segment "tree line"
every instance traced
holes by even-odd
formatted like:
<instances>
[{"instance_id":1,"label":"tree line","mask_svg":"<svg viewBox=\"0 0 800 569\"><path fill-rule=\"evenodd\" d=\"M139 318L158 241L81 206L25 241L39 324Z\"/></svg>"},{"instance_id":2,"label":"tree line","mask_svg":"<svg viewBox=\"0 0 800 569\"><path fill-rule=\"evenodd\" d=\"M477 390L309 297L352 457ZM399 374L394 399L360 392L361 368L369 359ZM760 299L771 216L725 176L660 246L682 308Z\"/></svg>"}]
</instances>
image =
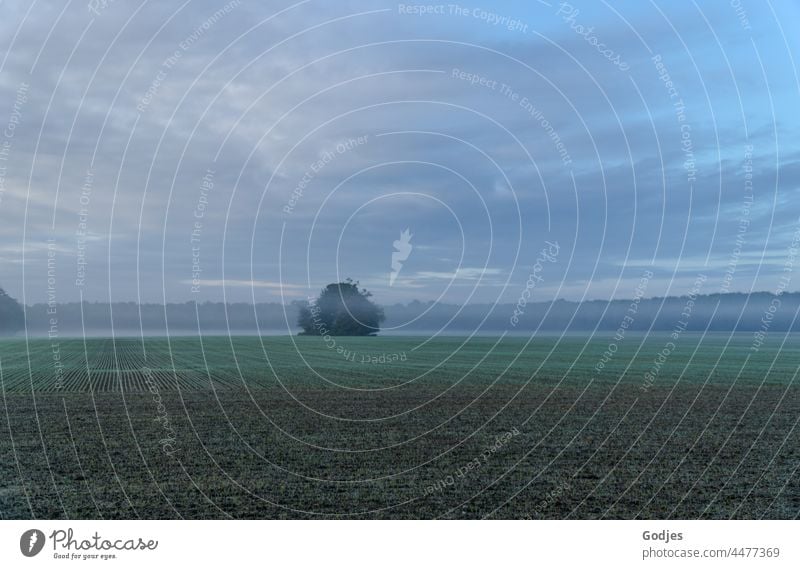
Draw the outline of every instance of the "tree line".
<instances>
[{"instance_id":1,"label":"tree line","mask_svg":"<svg viewBox=\"0 0 800 569\"><path fill-rule=\"evenodd\" d=\"M515 309L515 304L477 304L461 305L415 301L405 304L373 305L379 310L357 318L362 325L329 316L321 317L315 302L296 301L286 305L278 303L245 303L193 302L160 304L114 303L65 303L56 305L59 333L66 334L106 335L111 333L124 334L182 332L227 333L228 329L236 333L297 333L341 335L348 332L338 327L343 324L359 335L373 335L382 327L399 327L400 332L422 334L442 328L453 333L480 331L490 333L511 330L521 332L612 331L617 329L630 304L629 300L599 300L583 302L558 300L551 302L528 303L516 326L508 326ZM686 329L690 331L757 331L763 327L765 318L769 320L769 331L800 331L800 293L785 293L779 297L769 293L729 293L697 296ZM641 299L634 321L628 329L636 331L671 331L682 318L681 314L687 302L686 296ZM48 333L51 316L45 303L26 306L24 317L21 305L0 289L0 332L7 334L19 333L26 325L29 334L40 335ZM322 299L320 307L331 306L343 311L344 303L330 302L346 289L335 288ZM349 310L357 315L371 306L353 296L356 304ZM317 312L316 323L312 313Z\"/></svg>"}]
</instances>

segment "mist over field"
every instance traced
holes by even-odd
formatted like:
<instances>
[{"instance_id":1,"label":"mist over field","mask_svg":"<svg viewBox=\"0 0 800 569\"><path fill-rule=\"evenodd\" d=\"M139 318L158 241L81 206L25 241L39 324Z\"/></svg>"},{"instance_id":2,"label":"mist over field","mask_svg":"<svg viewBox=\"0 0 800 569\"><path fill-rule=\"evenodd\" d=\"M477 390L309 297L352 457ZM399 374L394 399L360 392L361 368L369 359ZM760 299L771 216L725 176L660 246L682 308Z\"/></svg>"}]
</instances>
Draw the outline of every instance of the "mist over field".
<instances>
[{"instance_id":1,"label":"mist over field","mask_svg":"<svg viewBox=\"0 0 800 569\"><path fill-rule=\"evenodd\" d=\"M59 331L73 335L143 335L172 333L263 334L276 335L297 333L298 304L261 303L254 305L243 303L228 304L186 302L165 305L125 303L71 303L58 305ZM575 302L571 301L535 302L521 306L514 304L475 304L462 306L431 302L385 305L384 335L393 335L498 333L503 332L514 334L617 331L634 301L629 300ZM788 293L778 296L768 293L737 294L731 293L687 297L649 298L637 302L636 317L627 328L632 331L671 331L677 327L698 332L775 332L800 331L800 293ZM35 336L47 335L49 325L48 304L36 304L26 308L27 334ZM510 320L519 311L516 325ZM780 305L780 310L770 309Z\"/></svg>"}]
</instances>

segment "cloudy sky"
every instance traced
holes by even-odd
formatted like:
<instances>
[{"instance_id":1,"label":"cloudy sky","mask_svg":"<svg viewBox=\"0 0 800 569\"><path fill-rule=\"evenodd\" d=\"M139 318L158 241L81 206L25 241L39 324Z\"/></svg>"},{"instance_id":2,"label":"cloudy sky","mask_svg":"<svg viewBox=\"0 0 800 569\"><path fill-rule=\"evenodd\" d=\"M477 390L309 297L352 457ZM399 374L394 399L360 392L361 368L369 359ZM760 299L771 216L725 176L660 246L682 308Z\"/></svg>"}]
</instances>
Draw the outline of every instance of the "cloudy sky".
<instances>
[{"instance_id":1,"label":"cloudy sky","mask_svg":"<svg viewBox=\"0 0 800 569\"><path fill-rule=\"evenodd\" d=\"M791 2L509 2L415 5L381 1L307 1L65 2L0 2L0 256L3 288L27 303L56 300L180 302L189 300L288 301L304 297L330 282L352 277L371 289L379 301L515 302L527 285L535 300L631 297L644 271L654 271L647 294L686 294L700 273L709 276L704 292L774 290L792 262L800 221L799 79L794 57L800 53L800 9ZM800 290L798 274L788 289Z\"/></svg>"}]
</instances>

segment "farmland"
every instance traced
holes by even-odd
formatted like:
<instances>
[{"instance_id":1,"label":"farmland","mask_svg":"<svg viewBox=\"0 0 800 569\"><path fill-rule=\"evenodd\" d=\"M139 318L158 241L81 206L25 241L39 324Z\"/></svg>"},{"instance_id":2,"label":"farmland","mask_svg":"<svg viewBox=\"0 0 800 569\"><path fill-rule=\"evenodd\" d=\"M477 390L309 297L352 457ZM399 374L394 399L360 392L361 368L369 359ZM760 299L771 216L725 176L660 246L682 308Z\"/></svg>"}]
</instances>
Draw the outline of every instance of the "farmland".
<instances>
[{"instance_id":1,"label":"farmland","mask_svg":"<svg viewBox=\"0 0 800 569\"><path fill-rule=\"evenodd\" d=\"M610 352L611 337L460 338L377 337L369 338L209 337L6 340L0 342L0 514L4 518L294 518L321 517L392 518L796 518L800 512L800 401L797 378L800 350L795 335L774 335L753 351L751 334L686 335L659 360L667 335L628 336Z\"/></svg>"}]
</instances>

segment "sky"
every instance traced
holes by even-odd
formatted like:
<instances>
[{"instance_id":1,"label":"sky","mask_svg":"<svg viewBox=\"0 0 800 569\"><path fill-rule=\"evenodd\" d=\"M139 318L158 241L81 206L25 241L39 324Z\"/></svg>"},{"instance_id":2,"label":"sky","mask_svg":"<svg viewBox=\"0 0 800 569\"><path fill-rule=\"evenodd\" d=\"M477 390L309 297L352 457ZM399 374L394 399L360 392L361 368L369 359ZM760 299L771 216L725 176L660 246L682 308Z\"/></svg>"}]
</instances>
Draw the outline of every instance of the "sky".
<instances>
[{"instance_id":1,"label":"sky","mask_svg":"<svg viewBox=\"0 0 800 569\"><path fill-rule=\"evenodd\" d=\"M698 2L628 1L413 4L379 1L84 2L0 2L0 285L20 301L283 302L306 299L330 282L357 279L383 304L415 300L466 303L632 298L646 277L646 296L688 294L701 274L707 277L701 293L800 289L794 265L800 234L799 70L798 4L766 1Z\"/></svg>"}]
</instances>

